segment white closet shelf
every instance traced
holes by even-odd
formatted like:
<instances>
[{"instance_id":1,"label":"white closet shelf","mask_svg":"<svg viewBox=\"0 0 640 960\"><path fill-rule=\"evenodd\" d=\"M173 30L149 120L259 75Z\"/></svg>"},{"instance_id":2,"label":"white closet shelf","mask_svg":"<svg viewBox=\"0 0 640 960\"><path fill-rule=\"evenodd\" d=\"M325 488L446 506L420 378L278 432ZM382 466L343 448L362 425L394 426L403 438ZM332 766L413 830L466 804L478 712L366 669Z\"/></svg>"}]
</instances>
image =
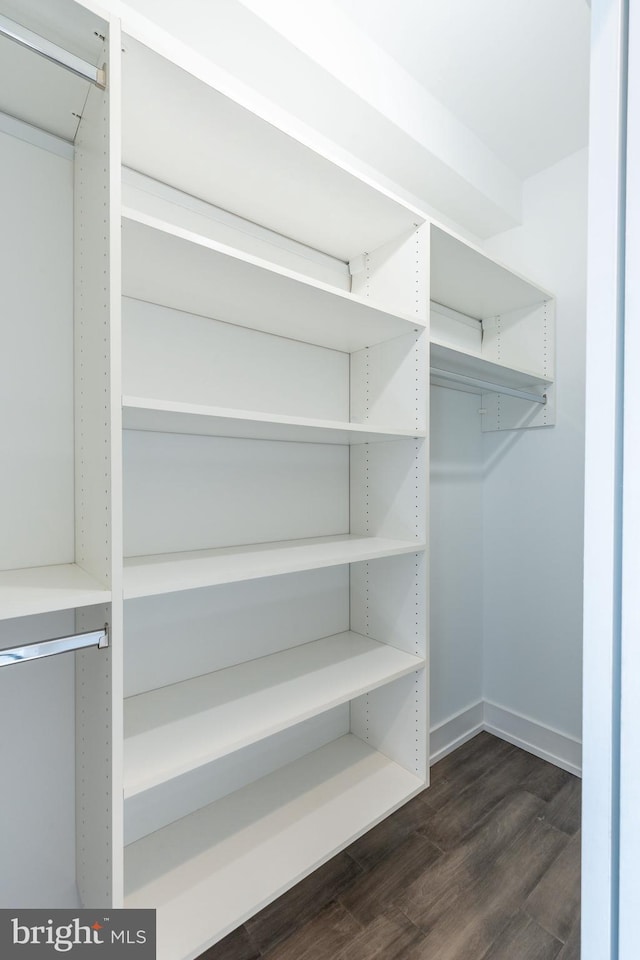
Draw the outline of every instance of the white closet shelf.
<instances>
[{"instance_id":1,"label":"white closet shelf","mask_svg":"<svg viewBox=\"0 0 640 960\"><path fill-rule=\"evenodd\" d=\"M537 304L550 299L552 295L488 256L484 252L463 240L432 224L431 235L431 286L430 297L434 302L479 320L487 319L508 312Z\"/></svg>"},{"instance_id":2,"label":"white closet shelf","mask_svg":"<svg viewBox=\"0 0 640 960\"><path fill-rule=\"evenodd\" d=\"M128 208L123 208L123 294L129 297L293 339L350 352L424 328L424 324L409 316L385 311L356 296L156 218Z\"/></svg>"},{"instance_id":3,"label":"white closet shelf","mask_svg":"<svg viewBox=\"0 0 640 960\"><path fill-rule=\"evenodd\" d=\"M425 218L390 194L351 171L352 158L336 156L336 147L280 110L275 112L266 100L237 102L249 92L212 63L158 29L151 40L128 13L124 15L123 100L123 162L129 167L208 202L345 261L379 246L422 222ZM293 136L257 115L259 110L268 111L277 124L296 128ZM313 150L301 140L306 136L313 140Z\"/></svg>"},{"instance_id":4,"label":"white closet shelf","mask_svg":"<svg viewBox=\"0 0 640 960\"><path fill-rule=\"evenodd\" d=\"M2 111L33 126L70 142L74 140L89 88L89 81L66 70L56 63L5 36L0 36L0 89L2 93ZM4 0L0 17L2 28L11 28L12 21L19 25L16 34L28 42L31 31L45 42L36 48L54 55L53 44L65 52L94 64L100 64L102 41L98 35L106 33L106 22L82 7L58 0L51 0L39 5L21 0Z\"/></svg>"},{"instance_id":5,"label":"white closet shelf","mask_svg":"<svg viewBox=\"0 0 640 960\"><path fill-rule=\"evenodd\" d=\"M425 548L425 542L342 534L333 536L247 545L187 552L124 558L124 598L129 599L230 583L411 553L422 552Z\"/></svg>"},{"instance_id":6,"label":"white closet shelf","mask_svg":"<svg viewBox=\"0 0 640 960\"><path fill-rule=\"evenodd\" d=\"M125 907L156 907L158 927L158 960L190 960L267 904L424 788L423 781L349 734L222 799L133 843L125 849Z\"/></svg>"},{"instance_id":7,"label":"white closet shelf","mask_svg":"<svg viewBox=\"0 0 640 960\"><path fill-rule=\"evenodd\" d=\"M41 566L0 572L0 620L111 602L111 593L102 586L76 564Z\"/></svg>"},{"instance_id":8,"label":"white closet shelf","mask_svg":"<svg viewBox=\"0 0 640 960\"><path fill-rule=\"evenodd\" d=\"M264 657L128 698L125 702L124 794L126 799L334 707L424 667L423 659L356 633L349 631L284 650Z\"/></svg>"},{"instance_id":9,"label":"white closet shelf","mask_svg":"<svg viewBox=\"0 0 640 960\"><path fill-rule=\"evenodd\" d=\"M495 392L499 392L501 386L516 389L529 390L533 388L543 388L552 384L554 380L538 373L509 367L463 351L432 341L430 351L430 364L433 382L437 382L437 371L441 370L462 376L487 381L495 386Z\"/></svg>"},{"instance_id":10,"label":"white closet shelf","mask_svg":"<svg viewBox=\"0 0 640 960\"><path fill-rule=\"evenodd\" d=\"M123 428L135 430L280 441L292 441L316 443L353 444L409 438L424 438L427 432L419 430L287 416L267 413L136 397L124 396L123 401Z\"/></svg>"}]
</instances>

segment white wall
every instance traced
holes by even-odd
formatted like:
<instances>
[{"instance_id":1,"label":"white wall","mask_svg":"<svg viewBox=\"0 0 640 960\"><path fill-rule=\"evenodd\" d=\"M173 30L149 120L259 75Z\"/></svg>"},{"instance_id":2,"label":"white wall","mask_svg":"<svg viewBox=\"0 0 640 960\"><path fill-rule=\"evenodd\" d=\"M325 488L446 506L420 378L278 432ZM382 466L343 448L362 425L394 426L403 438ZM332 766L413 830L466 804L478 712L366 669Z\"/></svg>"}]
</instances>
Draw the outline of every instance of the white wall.
<instances>
[{"instance_id":1,"label":"white wall","mask_svg":"<svg viewBox=\"0 0 640 960\"><path fill-rule=\"evenodd\" d=\"M431 387L430 551L431 611L430 615L432 760L450 748L461 734L465 736L474 728L474 707L482 700L482 608L482 437L479 418L480 396L440 387Z\"/></svg>"},{"instance_id":2,"label":"white wall","mask_svg":"<svg viewBox=\"0 0 640 960\"><path fill-rule=\"evenodd\" d=\"M71 562L74 552L73 477L73 229L73 171L72 160L0 131L0 182L2 290L2 346L0 350L0 456L3 464L0 470L0 568ZM78 903L75 885L75 749L74 660L70 654L0 669L0 727L2 734L0 861L0 907L52 907ZM42 640L74 632L73 613L62 612L0 623L0 648ZM19 357L30 358L28 363L17 363Z\"/></svg>"},{"instance_id":3,"label":"white wall","mask_svg":"<svg viewBox=\"0 0 640 960\"><path fill-rule=\"evenodd\" d=\"M580 766L581 713L584 400L587 151L580 151L524 183L524 226L499 235L484 244L488 252L557 294L557 425L551 428L481 434L478 415L479 396L434 387L431 391L431 649L432 761L483 726L577 772Z\"/></svg>"},{"instance_id":4,"label":"white wall","mask_svg":"<svg viewBox=\"0 0 640 960\"><path fill-rule=\"evenodd\" d=\"M484 696L486 700L565 736L569 742L557 744L571 751L571 740L581 737L582 573L583 523L585 312L586 306L586 222L587 150L576 153L526 182L524 193L524 225L487 241L486 250L557 294L557 424L554 428L484 435Z\"/></svg>"}]
</instances>

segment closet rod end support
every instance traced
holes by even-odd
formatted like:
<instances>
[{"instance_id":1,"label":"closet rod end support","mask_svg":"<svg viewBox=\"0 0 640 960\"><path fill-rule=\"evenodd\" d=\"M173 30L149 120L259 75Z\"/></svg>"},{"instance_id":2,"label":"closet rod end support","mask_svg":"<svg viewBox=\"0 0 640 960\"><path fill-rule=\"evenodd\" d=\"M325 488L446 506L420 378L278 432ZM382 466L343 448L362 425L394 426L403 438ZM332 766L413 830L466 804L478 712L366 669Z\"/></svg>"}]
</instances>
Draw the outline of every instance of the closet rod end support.
<instances>
[{"instance_id":1,"label":"closet rod end support","mask_svg":"<svg viewBox=\"0 0 640 960\"><path fill-rule=\"evenodd\" d=\"M98 649L108 648L110 644L109 629L109 624L105 622L104 627L104 633L102 637L100 637L98 644Z\"/></svg>"}]
</instances>

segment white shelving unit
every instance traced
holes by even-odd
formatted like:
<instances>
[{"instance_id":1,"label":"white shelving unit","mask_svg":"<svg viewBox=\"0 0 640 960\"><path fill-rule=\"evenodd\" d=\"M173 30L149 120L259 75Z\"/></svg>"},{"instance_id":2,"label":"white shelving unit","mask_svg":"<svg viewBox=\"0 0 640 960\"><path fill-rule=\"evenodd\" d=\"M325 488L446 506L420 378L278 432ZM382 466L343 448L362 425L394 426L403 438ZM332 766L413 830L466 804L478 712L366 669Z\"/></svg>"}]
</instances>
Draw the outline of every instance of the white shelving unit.
<instances>
[{"instance_id":1,"label":"white shelving unit","mask_svg":"<svg viewBox=\"0 0 640 960\"><path fill-rule=\"evenodd\" d=\"M25 320L11 325L4 384L15 415L3 439L11 467L0 479L7 531L0 566L1 645L109 627L110 648L75 653L65 677L75 690L73 734L66 747L67 768L76 770L77 831L63 843L76 905L156 907L161 960L190 960L422 790L428 784L427 499L428 350L438 375L492 383L498 392L482 394L486 429L553 422L553 306L550 297L352 170L328 143L312 148L283 129L287 121L265 103L247 103L218 68L134 14L103 21L70 0L0 0L0 15L22 15L22 25L106 70L106 86L60 79L59 68L0 38L0 87L17 95L3 106L7 181L21 184L5 225L17 252L9 312ZM16 798L2 808L7 821L22 811ZM38 870L11 851L20 871ZM33 204L33 222L19 204Z\"/></svg>"},{"instance_id":2,"label":"white shelving unit","mask_svg":"<svg viewBox=\"0 0 640 960\"><path fill-rule=\"evenodd\" d=\"M4 187L2 224L4 260L3 305L7 319L0 373L3 409L12 413L2 419L0 588L0 647L42 643L38 660L5 665L0 676L3 727L10 730L19 750L7 752L2 812L5 823L29 823L29 831L16 830L3 844L4 882L0 882L2 906L77 906L80 902L109 904L122 896L121 838L113 812L121 778L113 758L113 701L119 694L121 639L118 620L120 565L118 490L114 483L119 445L112 447L112 399L119 392L117 372L113 370L111 295L118 282L112 273L112 182L115 112L110 88L104 89L102 67L112 68L109 23L70 0L19 3L7 0L0 4L0 165ZM114 646L47 657L47 641L103 629L106 622ZM38 734L19 704L37 704ZM28 46L10 39L15 32Z\"/></svg>"},{"instance_id":3,"label":"white shelving unit","mask_svg":"<svg viewBox=\"0 0 640 960\"><path fill-rule=\"evenodd\" d=\"M292 138L228 96L211 66L166 38L144 44L140 34L123 40L123 147L127 202L122 212L125 674L125 904L157 907L162 957L192 958L424 787L427 782L425 480L428 227L414 211ZM181 904L215 900L224 889L230 898L197 929ZM197 873L192 872L193 830L206 832ZM153 669L144 669L152 632L155 636ZM350 280L367 250L365 275ZM255 880L239 889L236 878L249 871ZM190 150L176 149L188 136Z\"/></svg>"},{"instance_id":4,"label":"white shelving unit","mask_svg":"<svg viewBox=\"0 0 640 960\"><path fill-rule=\"evenodd\" d=\"M454 387L482 394L483 430L499 430L553 425L555 421L554 360L554 301L550 293L511 271L465 241L433 225L431 247L431 381L435 385Z\"/></svg>"}]
</instances>

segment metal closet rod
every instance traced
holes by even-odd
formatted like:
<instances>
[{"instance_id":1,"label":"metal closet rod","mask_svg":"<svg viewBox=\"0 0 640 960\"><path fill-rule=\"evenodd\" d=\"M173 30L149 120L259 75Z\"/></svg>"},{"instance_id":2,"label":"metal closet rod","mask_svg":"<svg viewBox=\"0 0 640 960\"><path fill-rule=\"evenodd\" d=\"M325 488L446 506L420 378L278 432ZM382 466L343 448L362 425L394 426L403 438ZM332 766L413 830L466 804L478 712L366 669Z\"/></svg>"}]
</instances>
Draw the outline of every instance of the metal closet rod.
<instances>
[{"instance_id":1,"label":"metal closet rod","mask_svg":"<svg viewBox=\"0 0 640 960\"><path fill-rule=\"evenodd\" d=\"M105 624L104 629L75 634L0 650L0 667L7 666L17 663L41 658L82 649L93 646L100 648L105 648L109 646L109 639L108 624Z\"/></svg>"},{"instance_id":2,"label":"metal closet rod","mask_svg":"<svg viewBox=\"0 0 640 960\"><path fill-rule=\"evenodd\" d=\"M537 394L498 384L457 373L431 367L430 371L432 375L438 378L476 387L490 392L504 394L540 404L545 405L547 401L546 394Z\"/></svg>"},{"instance_id":3,"label":"metal closet rod","mask_svg":"<svg viewBox=\"0 0 640 960\"><path fill-rule=\"evenodd\" d=\"M105 70L95 66L10 19L0 14L0 35L5 37L34 52L48 60L61 66L75 75L89 81L104 90L106 86L106 75Z\"/></svg>"}]
</instances>

